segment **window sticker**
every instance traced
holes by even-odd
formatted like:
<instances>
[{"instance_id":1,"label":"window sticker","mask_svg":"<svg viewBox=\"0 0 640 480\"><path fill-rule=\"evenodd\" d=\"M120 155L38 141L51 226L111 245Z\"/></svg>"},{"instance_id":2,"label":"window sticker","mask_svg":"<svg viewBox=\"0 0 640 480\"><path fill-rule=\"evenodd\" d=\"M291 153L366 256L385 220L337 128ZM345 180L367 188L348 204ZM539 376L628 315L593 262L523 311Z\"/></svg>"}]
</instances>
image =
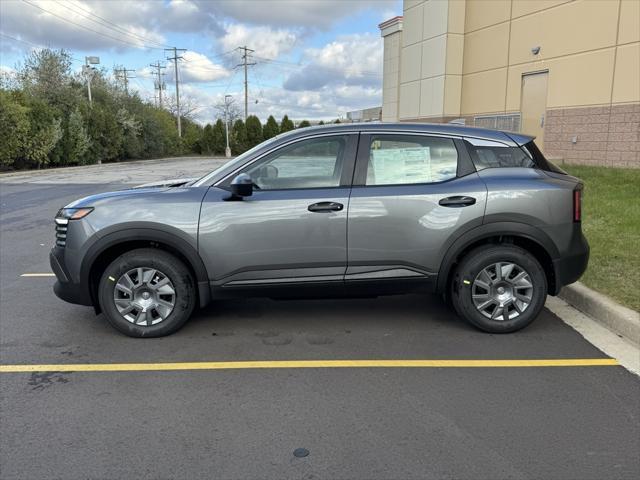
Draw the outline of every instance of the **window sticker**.
<instances>
[{"instance_id":1,"label":"window sticker","mask_svg":"<svg viewBox=\"0 0 640 480\"><path fill-rule=\"evenodd\" d=\"M431 166L431 160L430 147L413 147L411 148L402 148L371 150L371 165L373 169L375 184L381 185L390 184L432 183Z\"/></svg>"}]
</instances>

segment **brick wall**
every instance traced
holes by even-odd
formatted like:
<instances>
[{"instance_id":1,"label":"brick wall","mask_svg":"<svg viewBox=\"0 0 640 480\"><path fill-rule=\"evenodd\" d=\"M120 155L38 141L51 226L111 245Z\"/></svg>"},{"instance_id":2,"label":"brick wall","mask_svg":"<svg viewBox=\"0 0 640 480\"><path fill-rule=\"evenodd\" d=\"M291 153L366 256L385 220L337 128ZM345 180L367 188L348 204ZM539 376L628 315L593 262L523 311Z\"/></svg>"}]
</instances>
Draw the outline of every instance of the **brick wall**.
<instances>
[{"instance_id":1,"label":"brick wall","mask_svg":"<svg viewBox=\"0 0 640 480\"><path fill-rule=\"evenodd\" d=\"M600 107L591 107L547 110L546 115L544 141L544 152L547 157L562 159L565 163L576 164L640 168L640 104L631 104ZM572 141L575 136L576 142Z\"/></svg>"}]
</instances>

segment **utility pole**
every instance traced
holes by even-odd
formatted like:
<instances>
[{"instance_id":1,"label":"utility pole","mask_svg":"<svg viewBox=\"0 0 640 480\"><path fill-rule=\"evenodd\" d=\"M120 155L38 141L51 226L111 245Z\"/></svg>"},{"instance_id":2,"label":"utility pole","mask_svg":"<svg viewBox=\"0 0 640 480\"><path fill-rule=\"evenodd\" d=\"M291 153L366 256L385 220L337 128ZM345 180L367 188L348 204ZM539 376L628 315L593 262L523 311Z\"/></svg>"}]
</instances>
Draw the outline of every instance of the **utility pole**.
<instances>
[{"instance_id":1,"label":"utility pole","mask_svg":"<svg viewBox=\"0 0 640 480\"><path fill-rule=\"evenodd\" d=\"M158 90L158 105L161 109L163 105L162 98L162 92L166 87L166 86L162 78L165 74L161 70L167 67L160 64L160 61L158 61L154 64L150 64L150 66L156 68L157 79L154 83L155 90Z\"/></svg>"},{"instance_id":2,"label":"utility pole","mask_svg":"<svg viewBox=\"0 0 640 480\"><path fill-rule=\"evenodd\" d=\"M244 52L242 56L243 62L242 64L238 64L237 67L242 66L244 67L244 120L246 124L248 113L248 84L247 67L256 64L255 62L249 63L250 55L252 53L256 50L249 49L246 45L242 47L237 47Z\"/></svg>"},{"instance_id":3,"label":"utility pole","mask_svg":"<svg viewBox=\"0 0 640 480\"><path fill-rule=\"evenodd\" d=\"M130 69L123 68L119 69L114 69L115 76L119 79L121 76L123 80L125 93L128 95L128 80L132 78L136 78L135 76L129 75L129 72L134 72L135 74L135 69Z\"/></svg>"},{"instance_id":4,"label":"utility pole","mask_svg":"<svg viewBox=\"0 0 640 480\"><path fill-rule=\"evenodd\" d=\"M186 52L186 49L177 49L175 46L170 49L165 49L165 51L169 51L173 52L173 57L167 57L168 60L173 60L174 64L174 72L175 82L176 98L177 124L178 136L181 137L181 123L180 104L179 89L178 66L178 60L183 59L183 56L178 56L178 52Z\"/></svg>"},{"instance_id":5,"label":"utility pole","mask_svg":"<svg viewBox=\"0 0 640 480\"><path fill-rule=\"evenodd\" d=\"M229 107L233 101L231 95L225 95L224 99L225 105L225 121L226 143L225 154L226 158L231 158L231 151L229 143Z\"/></svg>"}]
</instances>

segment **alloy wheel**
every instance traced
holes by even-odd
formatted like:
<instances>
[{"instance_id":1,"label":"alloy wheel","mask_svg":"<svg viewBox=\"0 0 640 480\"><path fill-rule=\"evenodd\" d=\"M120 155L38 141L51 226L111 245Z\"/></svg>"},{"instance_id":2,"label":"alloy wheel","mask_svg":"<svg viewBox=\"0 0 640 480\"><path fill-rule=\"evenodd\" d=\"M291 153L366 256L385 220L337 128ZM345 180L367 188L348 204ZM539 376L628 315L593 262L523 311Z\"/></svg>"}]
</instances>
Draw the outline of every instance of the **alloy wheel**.
<instances>
[{"instance_id":1,"label":"alloy wheel","mask_svg":"<svg viewBox=\"0 0 640 480\"><path fill-rule=\"evenodd\" d=\"M168 276L156 269L144 267L139 267L130 270L121 276L116 283L114 290L114 303L121 316L135 325L148 326L156 325L166 319L174 309L176 300L176 294L174 286Z\"/></svg>"},{"instance_id":2,"label":"alloy wheel","mask_svg":"<svg viewBox=\"0 0 640 480\"><path fill-rule=\"evenodd\" d=\"M475 307L483 316L496 321L505 321L514 319L521 315L530 305L533 297L533 286L531 278L527 271L517 264L508 262L498 262L485 267L476 277L472 285L472 297Z\"/></svg>"}]
</instances>

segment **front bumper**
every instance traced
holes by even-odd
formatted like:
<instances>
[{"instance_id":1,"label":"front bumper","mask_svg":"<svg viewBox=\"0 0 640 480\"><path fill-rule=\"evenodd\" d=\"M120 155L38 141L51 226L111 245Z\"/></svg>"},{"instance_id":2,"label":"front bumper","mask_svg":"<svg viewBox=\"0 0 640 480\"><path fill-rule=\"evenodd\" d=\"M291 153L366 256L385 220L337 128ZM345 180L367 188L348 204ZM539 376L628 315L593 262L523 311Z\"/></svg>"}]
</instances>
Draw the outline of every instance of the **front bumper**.
<instances>
[{"instance_id":1,"label":"front bumper","mask_svg":"<svg viewBox=\"0 0 640 480\"><path fill-rule=\"evenodd\" d=\"M64 265L64 249L59 247L54 247L50 253L50 264L53 271L56 276L57 280L53 288L55 294L61 299L70 303L88 306L93 306L93 302L88 285L84 285L79 283L75 283L70 280L70 276Z\"/></svg>"}]
</instances>

